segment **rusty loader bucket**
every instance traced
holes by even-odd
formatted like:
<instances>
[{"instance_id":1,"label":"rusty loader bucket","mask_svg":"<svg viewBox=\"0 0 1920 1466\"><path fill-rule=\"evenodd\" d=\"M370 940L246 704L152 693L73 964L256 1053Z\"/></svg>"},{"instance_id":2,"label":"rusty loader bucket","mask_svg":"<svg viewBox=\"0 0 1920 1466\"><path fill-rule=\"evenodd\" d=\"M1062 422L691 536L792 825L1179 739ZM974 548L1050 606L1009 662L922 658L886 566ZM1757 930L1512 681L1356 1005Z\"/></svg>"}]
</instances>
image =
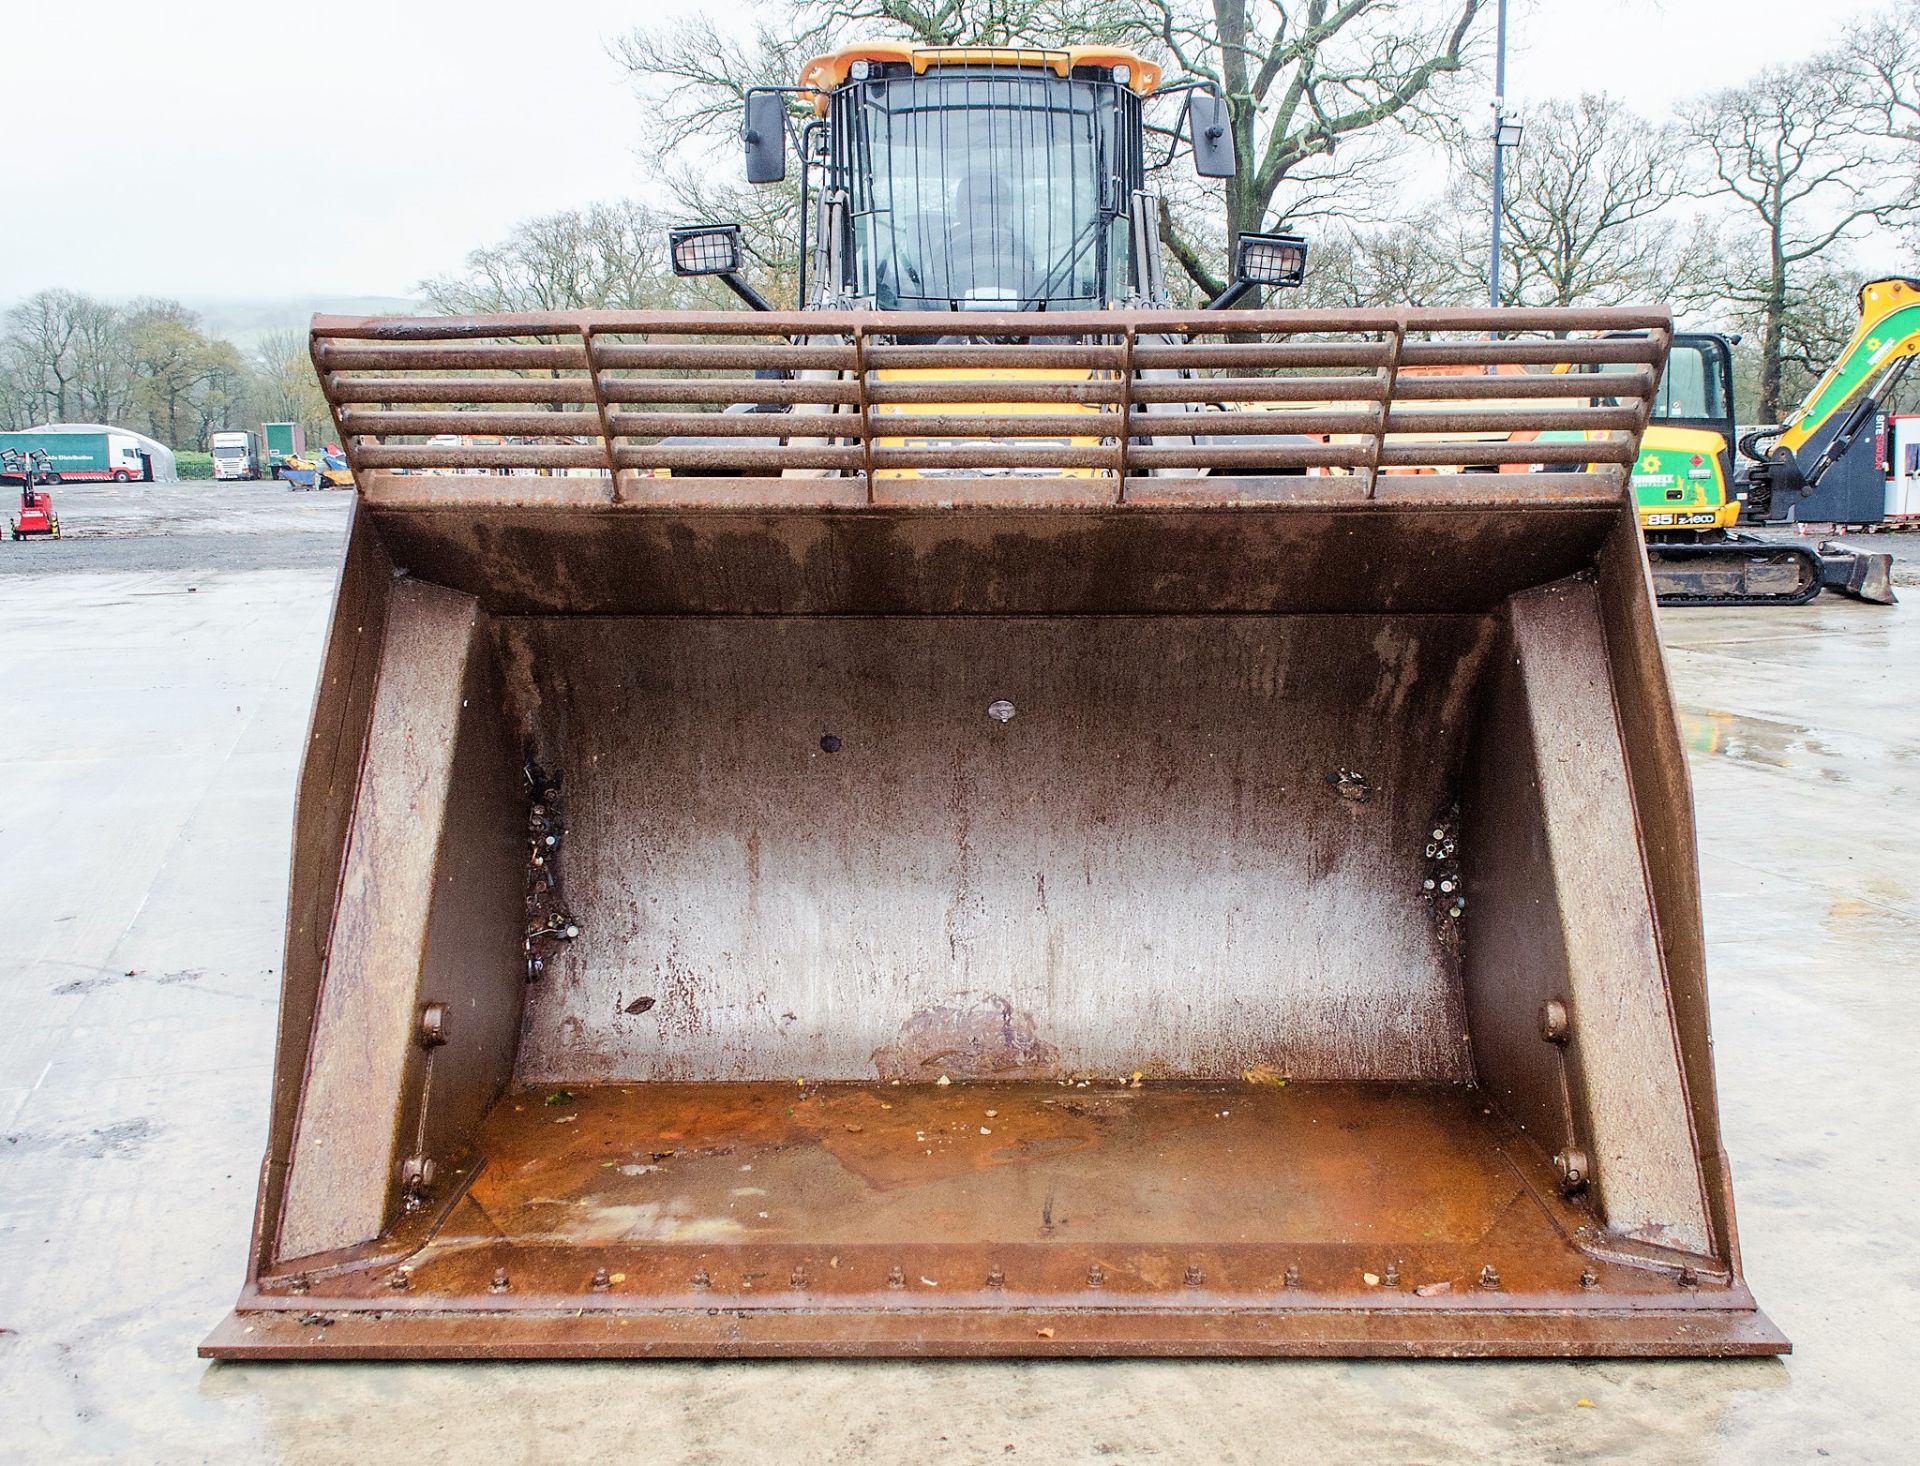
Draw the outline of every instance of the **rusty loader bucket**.
<instances>
[{"instance_id":1,"label":"rusty loader bucket","mask_svg":"<svg viewBox=\"0 0 1920 1466\"><path fill-rule=\"evenodd\" d=\"M1522 314L1455 312L966 315L845 314L656 314L317 321L313 346L358 494L299 790L272 1122L247 1286L204 1352L222 1358L754 1355L1730 1355L1785 1349L1743 1285L1716 1114L1689 789L1626 475L1668 342L1664 312ZM1622 365L1610 403L1570 397L1563 362Z\"/></svg>"}]
</instances>

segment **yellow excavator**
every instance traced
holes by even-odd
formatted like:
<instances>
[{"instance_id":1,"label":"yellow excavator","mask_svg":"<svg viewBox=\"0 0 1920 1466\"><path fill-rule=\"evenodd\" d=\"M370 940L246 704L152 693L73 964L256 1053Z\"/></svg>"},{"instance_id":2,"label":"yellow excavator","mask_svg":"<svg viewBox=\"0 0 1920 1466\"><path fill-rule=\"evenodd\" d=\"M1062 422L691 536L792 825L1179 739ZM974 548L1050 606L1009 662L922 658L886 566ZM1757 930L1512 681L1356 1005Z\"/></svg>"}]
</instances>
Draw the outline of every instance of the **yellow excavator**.
<instances>
[{"instance_id":1,"label":"yellow excavator","mask_svg":"<svg viewBox=\"0 0 1920 1466\"><path fill-rule=\"evenodd\" d=\"M1110 47L993 51L877 44L844 49L745 103L747 174L770 183L801 169L803 308L765 310L729 225L675 230L674 267L727 281L751 309L315 319L311 351L353 474L355 506L299 784L271 1121L245 1290L202 1351L231 1359L906 1355L1765 1355L1788 1348L1744 1284L1716 1105L1692 810L1630 481L1670 341L1666 309L1301 311L1258 304L1305 269L1298 237L1240 236L1228 292L1202 309L1168 303L1152 194L1165 167L1231 174L1233 142L1223 99ZM1608 369L1606 400L1554 367Z\"/></svg>"},{"instance_id":2,"label":"yellow excavator","mask_svg":"<svg viewBox=\"0 0 1920 1466\"><path fill-rule=\"evenodd\" d=\"M1860 291L1860 319L1848 343L1785 424L1737 434L1730 337L1714 333L1676 334L1632 480L1661 604L1804 604L1828 589L1881 605L1895 602L1889 553L1860 551L1832 542L1813 544L1743 533L1743 526L1821 524L1842 528L1878 525L1887 518L1887 477L1876 430L1882 405L1897 387L1920 348L1920 281L1896 277L1869 282Z\"/></svg>"}]
</instances>

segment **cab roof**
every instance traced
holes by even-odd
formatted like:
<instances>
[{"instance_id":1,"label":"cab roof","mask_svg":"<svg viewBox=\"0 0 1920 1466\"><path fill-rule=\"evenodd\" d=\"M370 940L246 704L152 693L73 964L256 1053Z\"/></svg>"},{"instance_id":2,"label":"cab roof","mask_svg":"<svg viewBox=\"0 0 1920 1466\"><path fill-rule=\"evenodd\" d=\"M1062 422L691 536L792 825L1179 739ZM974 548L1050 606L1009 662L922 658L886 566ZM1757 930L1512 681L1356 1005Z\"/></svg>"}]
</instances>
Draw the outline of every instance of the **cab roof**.
<instances>
[{"instance_id":1,"label":"cab roof","mask_svg":"<svg viewBox=\"0 0 1920 1466\"><path fill-rule=\"evenodd\" d=\"M1109 46L1085 45L1060 48L929 47L900 42L874 42L849 47L809 61L800 72L799 85L814 92L816 109L824 113L828 94L846 81L853 62L908 63L918 75L933 67L950 66L1044 68L1065 80L1078 67L1129 67L1128 88L1140 96L1151 95L1161 82L1161 68L1129 50Z\"/></svg>"}]
</instances>

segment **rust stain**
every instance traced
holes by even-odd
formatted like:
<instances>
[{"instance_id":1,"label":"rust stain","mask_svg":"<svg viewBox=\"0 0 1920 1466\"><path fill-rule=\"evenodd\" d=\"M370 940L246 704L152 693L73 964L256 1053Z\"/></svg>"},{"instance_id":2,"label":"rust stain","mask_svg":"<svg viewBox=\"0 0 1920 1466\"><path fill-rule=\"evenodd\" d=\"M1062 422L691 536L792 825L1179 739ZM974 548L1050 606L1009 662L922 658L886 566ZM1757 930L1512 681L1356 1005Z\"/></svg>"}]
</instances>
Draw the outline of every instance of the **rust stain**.
<instances>
[{"instance_id":1,"label":"rust stain","mask_svg":"<svg viewBox=\"0 0 1920 1466\"><path fill-rule=\"evenodd\" d=\"M894 1042L875 1051L871 1059L880 1078L925 1083L944 1075L956 1079L1019 1078L1052 1078L1061 1071L1058 1047L1038 1037L1032 1017L1016 1010L1008 999L997 995L961 993L950 1002L917 1010L902 1026Z\"/></svg>"}]
</instances>

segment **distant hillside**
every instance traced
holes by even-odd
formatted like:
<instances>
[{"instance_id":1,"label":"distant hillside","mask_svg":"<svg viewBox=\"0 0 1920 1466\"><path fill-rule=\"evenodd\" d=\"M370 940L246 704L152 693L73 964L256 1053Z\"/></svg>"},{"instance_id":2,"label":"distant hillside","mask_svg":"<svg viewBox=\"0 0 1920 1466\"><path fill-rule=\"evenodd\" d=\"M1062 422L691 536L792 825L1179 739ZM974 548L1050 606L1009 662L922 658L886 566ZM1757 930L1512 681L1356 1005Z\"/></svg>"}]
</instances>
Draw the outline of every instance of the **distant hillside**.
<instances>
[{"instance_id":1,"label":"distant hillside","mask_svg":"<svg viewBox=\"0 0 1920 1466\"><path fill-rule=\"evenodd\" d=\"M186 298L181 302L201 317L204 331L210 336L229 340L246 350L270 332L290 328L304 329L313 313L376 315L412 314L422 310L422 302L410 298L379 296L315 296L265 300L217 300Z\"/></svg>"}]
</instances>

